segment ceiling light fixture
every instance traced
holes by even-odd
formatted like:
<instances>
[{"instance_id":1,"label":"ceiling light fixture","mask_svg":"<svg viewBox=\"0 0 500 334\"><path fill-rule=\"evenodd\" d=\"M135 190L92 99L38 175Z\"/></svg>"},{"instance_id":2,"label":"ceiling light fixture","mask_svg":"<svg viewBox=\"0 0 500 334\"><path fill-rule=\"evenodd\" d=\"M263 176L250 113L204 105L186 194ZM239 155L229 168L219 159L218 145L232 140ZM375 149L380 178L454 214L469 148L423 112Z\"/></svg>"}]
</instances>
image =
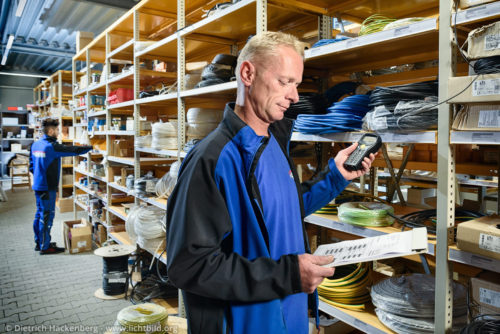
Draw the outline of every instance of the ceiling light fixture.
<instances>
[{"instance_id":1,"label":"ceiling light fixture","mask_svg":"<svg viewBox=\"0 0 500 334\"><path fill-rule=\"evenodd\" d=\"M21 17L25 7L27 0L20 0L18 4L18 6L15 15L17 17Z\"/></svg>"},{"instance_id":2,"label":"ceiling light fixture","mask_svg":"<svg viewBox=\"0 0 500 334\"><path fill-rule=\"evenodd\" d=\"M11 49L12 46L14 41L14 35L9 35L8 41L6 47L7 50Z\"/></svg>"}]
</instances>

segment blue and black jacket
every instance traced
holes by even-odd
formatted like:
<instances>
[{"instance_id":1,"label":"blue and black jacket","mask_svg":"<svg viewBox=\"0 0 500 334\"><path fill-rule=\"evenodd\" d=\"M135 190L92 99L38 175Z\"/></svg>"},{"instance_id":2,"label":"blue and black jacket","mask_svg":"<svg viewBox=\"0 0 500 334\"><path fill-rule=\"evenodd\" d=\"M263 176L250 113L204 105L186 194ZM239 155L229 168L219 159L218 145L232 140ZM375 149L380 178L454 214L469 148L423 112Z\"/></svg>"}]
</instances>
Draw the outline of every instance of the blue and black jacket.
<instances>
[{"instance_id":1,"label":"blue and black jacket","mask_svg":"<svg viewBox=\"0 0 500 334\"><path fill-rule=\"evenodd\" d=\"M33 143L30 150L30 168L29 166L30 171L33 175L33 184L32 189L36 191L56 191L58 187L61 167L60 158L67 156L74 156L83 154L89 152L92 148L92 146L71 146L58 143L56 138L46 135L44 135L41 139Z\"/></svg>"},{"instance_id":2,"label":"blue and black jacket","mask_svg":"<svg viewBox=\"0 0 500 334\"><path fill-rule=\"evenodd\" d=\"M226 106L224 119L215 130L193 148L184 160L176 186L168 201L167 214L167 264L168 276L175 286L183 290L190 333L249 333L268 334L288 333L283 319L280 299L288 295L301 292L301 282L297 255L284 255L277 262L270 257L268 234L261 209L262 205L258 186L254 172L260 157L268 141L268 137L260 137L235 114L234 103ZM301 209L302 219L328 203L343 190L348 183L342 176L331 158L327 167L313 180L301 184L294 165L289 155L288 148L293 122L285 119L271 125L269 129L278 142L289 162L297 188ZM317 311L317 297L315 293L310 300L310 306ZM303 224L304 248L309 252L306 232Z\"/></svg>"}]
</instances>

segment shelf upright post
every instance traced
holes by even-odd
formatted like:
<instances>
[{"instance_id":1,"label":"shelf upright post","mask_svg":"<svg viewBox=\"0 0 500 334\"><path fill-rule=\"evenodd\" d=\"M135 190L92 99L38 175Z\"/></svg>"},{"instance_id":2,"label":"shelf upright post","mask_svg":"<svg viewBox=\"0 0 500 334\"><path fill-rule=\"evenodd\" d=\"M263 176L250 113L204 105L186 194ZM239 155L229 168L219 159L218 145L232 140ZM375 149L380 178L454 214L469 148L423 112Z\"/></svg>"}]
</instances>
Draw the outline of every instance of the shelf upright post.
<instances>
[{"instance_id":1,"label":"shelf upright post","mask_svg":"<svg viewBox=\"0 0 500 334\"><path fill-rule=\"evenodd\" d=\"M438 132L438 153L437 212L437 226L436 263L435 290L435 309L434 313L435 333L451 333L452 326L453 308L452 272L451 264L448 260L448 246L450 237L453 238L453 230L455 214L455 165L453 147L450 143L449 139L452 117L451 106L445 103L439 105ZM452 77L455 66L452 51L451 7L454 2L447 0L440 0L439 9L439 100L444 101L447 97L447 90L448 78Z\"/></svg>"},{"instance_id":2,"label":"shelf upright post","mask_svg":"<svg viewBox=\"0 0 500 334\"><path fill-rule=\"evenodd\" d=\"M258 34L267 31L267 0L256 0L256 34Z\"/></svg>"},{"instance_id":3,"label":"shelf upright post","mask_svg":"<svg viewBox=\"0 0 500 334\"><path fill-rule=\"evenodd\" d=\"M110 70L111 64L110 59L108 56L111 51L111 37L109 32L105 32L105 72L100 74L102 79L104 75L105 84L105 100L109 95L109 88L108 81ZM112 205L111 198L111 188L109 185L110 180L108 170L109 163L106 159L106 164L104 167L106 172L105 175L107 179L106 186L106 197L107 195L106 213L105 220L106 218L106 223L109 227L111 224L111 215L108 208ZM108 130L110 129L111 119L111 112L106 106L106 120L105 129ZM106 138L106 153L110 152L109 150L110 144L107 136ZM110 232L106 229L108 236ZM107 104L105 101L105 107Z\"/></svg>"},{"instance_id":4,"label":"shelf upright post","mask_svg":"<svg viewBox=\"0 0 500 334\"><path fill-rule=\"evenodd\" d=\"M86 111L85 116L86 114L87 118L90 111L90 101L91 103L90 95L90 91L88 90L89 84L91 81L91 57L90 48L86 48L86 71L85 75L87 76L87 80L86 95L85 93L86 99L87 97L85 107L86 107ZM90 176L88 174L90 170L91 162L92 157L90 152L88 152L87 155L87 164L86 169L87 174L86 176L87 180L87 184L88 188L90 186L91 182ZM87 205L87 215L91 213L88 210L89 209L89 205ZM87 135L87 140L90 144L89 136L88 132ZM89 202L86 204L90 204L90 200Z\"/></svg>"},{"instance_id":5,"label":"shelf upright post","mask_svg":"<svg viewBox=\"0 0 500 334\"><path fill-rule=\"evenodd\" d=\"M134 57L133 61L134 65L134 80L133 78L134 85L133 89L134 91L134 112L133 116L134 120L134 131L135 135L134 140L140 135L140 105L136 104L135 101L139 98L140 86L140 58L136 55L135 48L135 43L138 43L140 40L140 28L139 21L140 15L139 11L135 9L133 12L133 22L134 26L133 29L134 51L133 50ZM134 171L135 179L141 178L140 152L136 150L134 144ZM139 201L137 197L135 197L135 204L138 205Z\"/></svg>"},{"instance_id":6,"label":"shelf upright post","mask_svg":"<svg viewBox=\"0 0 500 334\"><path fill-rule=\"evenodd\" d=\"M185 27L185 0L177 0L177 68L178 76L177 95L178 117L178 136L177 159L180 162L180 154L184 146L185 136L185 101L180 95L181 90L184 90L185 76L185 38L180 36L179 31ZM178 313L180 317L185 318L187 317L182 291L179 288L178 293Z\"/></svg>"},{"instance_id":7,"label":"shelf upright post","mask_svg":"<svg viewBox=\"0 0 500 334\"><path fill-rule=\"evenodd\" d=\"M62 134L63 125L62 112L61 113L62 107L62 70L59 70L57 76L58 80L57 87L57 98L58 104L57 102L59 113L59 125L60 133ZM60 173L60 177L61 181L59 183L59 199L63 199L63 184L62 180L63 172L63 168L61 168ZM53 87L51 83L51 90L54 91Z\"/></svg>"},{"instance_id":8,"label":"shelf upright post","mask_svg":"<svg viewBox=\"0 0 500 334\"><path fill-rule=\"evenodd\" d=\"M74 185L76 181L75 170L75 166L77 159L76 157L73 157L73 216L75 221L77 218L77 216L76 194L77 194L75 185ZM75 96L76 74L77 69L76 66L76 61L73 57L72 62L72 98L74 102L75 100ZM73 117L73 124L76 124L76 112L74 106L72 111Z\"/></svg>"}]
</instances>

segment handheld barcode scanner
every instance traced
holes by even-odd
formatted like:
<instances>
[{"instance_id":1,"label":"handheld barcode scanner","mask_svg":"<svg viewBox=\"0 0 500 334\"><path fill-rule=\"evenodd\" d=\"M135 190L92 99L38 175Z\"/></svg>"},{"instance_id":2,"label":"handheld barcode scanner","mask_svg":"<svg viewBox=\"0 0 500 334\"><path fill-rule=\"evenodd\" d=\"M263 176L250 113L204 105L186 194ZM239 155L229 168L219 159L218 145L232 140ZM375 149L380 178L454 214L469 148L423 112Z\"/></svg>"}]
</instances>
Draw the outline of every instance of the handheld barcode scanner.
<instances>
[{"instance_id":1,"label":"handheld barcode scanner","mask_svg":"<svg viewBox=\"0 0 500 334\"><path fill-rule=\"evenodd\" d=\"M376 134L370 133L365 133L358 142L358 145L348 158L344 164L344 168L349 171L354 171L362 169L362 161L372 153L375 154L380 148L382 144L381 137Z\"/></svg>"}]
</instances>

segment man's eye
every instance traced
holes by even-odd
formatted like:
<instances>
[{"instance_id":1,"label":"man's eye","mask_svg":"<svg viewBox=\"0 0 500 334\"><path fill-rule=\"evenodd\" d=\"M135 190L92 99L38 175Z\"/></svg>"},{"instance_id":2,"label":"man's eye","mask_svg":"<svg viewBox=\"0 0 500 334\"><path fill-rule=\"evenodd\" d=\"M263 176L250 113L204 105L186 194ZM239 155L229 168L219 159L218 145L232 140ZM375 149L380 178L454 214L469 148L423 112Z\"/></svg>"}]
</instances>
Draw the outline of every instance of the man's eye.
<instances>
[{"instance_id":1,"label":"man's eye","mask_svg":"<svg viewBox=\"0 0 500 334\"><path fill-rule=\"evenodd\" d=\"M282 86L286 86L287 84L285 81L281 80L279 80L280 85Z\"/></svg>"}]
</instances>

